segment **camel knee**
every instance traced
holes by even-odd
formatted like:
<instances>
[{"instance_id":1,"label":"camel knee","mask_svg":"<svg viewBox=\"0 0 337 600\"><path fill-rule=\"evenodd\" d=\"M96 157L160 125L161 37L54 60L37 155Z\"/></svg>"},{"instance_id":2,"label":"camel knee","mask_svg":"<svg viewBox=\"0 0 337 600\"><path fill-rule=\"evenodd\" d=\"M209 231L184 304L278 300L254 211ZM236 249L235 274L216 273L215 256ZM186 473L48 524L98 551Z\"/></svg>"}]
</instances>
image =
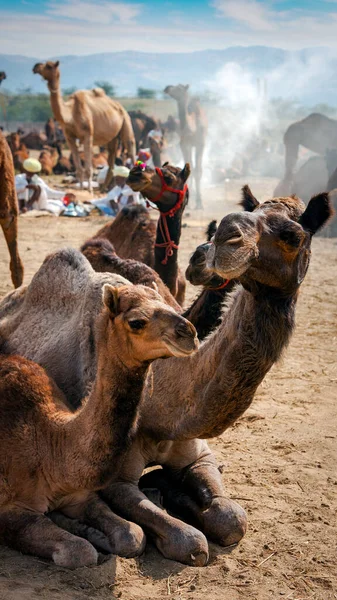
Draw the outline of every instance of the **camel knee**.
<instances>
[{"instance_id":1,"label":"camel knee","mask_svg":"<svg viewBox=\"0 0 337 600\"><path fill-rule=\"evenodd\" d=\"M202 513L203 521L203 530L205 535L220 545L227 546L238 543L245 535L247 527L247 515L243 508L236 502L227 498L215 498L212 502L209 508Z\"/></svg>"},{"instance_id":2,"label":"camel knee","mask_svg":"<svg viewBox=\"0 0 337 600\"><path fill-rule=\"evenodd\" d=\"M112 553L126 558L130 558L141 555L144 552L146 544L146 537L141 527L134 523L128 522L120 526L115 526L113 532L108 537L111 547Z\"/></svg>"},{"instance_id":3,"label":"camel knee","mask_svg":"<svg viewBox=\"0 0 337 600\"><path fill-rule=\"evenodd\" d=\"M98 558L98 554L95 549L88 541L78 538L77 540L71 541L64 541L57 543L56 547L52 555L53 560L56 565L65 567L71 569L87 566L97 565Z\"/></svg>"}]
</instances>

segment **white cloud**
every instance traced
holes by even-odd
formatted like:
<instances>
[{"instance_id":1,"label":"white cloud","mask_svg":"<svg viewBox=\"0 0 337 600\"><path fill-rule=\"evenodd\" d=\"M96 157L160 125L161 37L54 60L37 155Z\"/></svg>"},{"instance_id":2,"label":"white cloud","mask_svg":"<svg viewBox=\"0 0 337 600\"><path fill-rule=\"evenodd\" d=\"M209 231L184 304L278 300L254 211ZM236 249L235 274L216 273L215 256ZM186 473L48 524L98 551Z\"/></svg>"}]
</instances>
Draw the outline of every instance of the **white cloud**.
<instances>
[{"instance_id":1,"label":"white cloud","mask_svg":"<svg viewBox=\"0 0 337 600\"><path fill-rule=\"evenodd\" d=\"M69 0L65 2L50 2L47 6L47 14L60 18L64 17L68 19L83 21L101 24L108 24L112 22L116 19L123 23L127 23L136 17L141 11L141 5L137 4L128 4L120 2L110 2L106 1L94 2L78 0Z\"/></svg>"},{"instance_id":2,"label":"white cloud","mask_svg":"<svg viewBox=\"0 0 337 600\"><path fill-rule=\"evenodd\" d=\"M221 15L247 25L253 30L266 31L270 31L274 29L273 23L271 21L271 14L265 5L263 5L255 0L214 0L213 5Z\"/></svg>"}]
</instances>

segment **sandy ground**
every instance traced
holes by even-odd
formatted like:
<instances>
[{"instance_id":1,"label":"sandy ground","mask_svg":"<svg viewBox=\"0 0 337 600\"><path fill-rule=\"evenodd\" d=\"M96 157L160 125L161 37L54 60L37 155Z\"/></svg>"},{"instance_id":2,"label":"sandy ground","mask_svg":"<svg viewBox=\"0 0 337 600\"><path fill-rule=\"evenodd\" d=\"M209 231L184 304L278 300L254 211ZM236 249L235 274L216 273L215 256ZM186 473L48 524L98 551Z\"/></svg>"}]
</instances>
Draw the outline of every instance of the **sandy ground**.
<instances>
[{"instance_id":1,"label":"sandy ground","mask_svg":"<svg viewBox=\"0 0 337 600\"><path fill-rule=\"evenodd\" d=\"M337 448L336 403L337 379L336 356L337 346L336 273L337 239L316 238L313 243L312 262L298 302L296 331L282 361L274 367L259 389L252 406L232 429L210 443L223 469L223 479L229 494L243 505L249 515L249 528L243 543L229 552L211 543L209 565L204 568L192 568L165 559L149 543L144 555L136 560L110 559L98 567L71 572L40 559L24 556L5 548L0 548L0 600L72 600L85 598L139 600L273 600L278 598L288 600L331 600L337 597L336 538L337 474L336 470ZM105 218L72 219L47 217L33 218L20 218L20 247L25 266L25 283L29 281L47 254L65 245L78 246L105 222ZM203 230L209 218L222 216L233 208L239 197L240 180L228 183L226 191L221 187L205 190L208 210L197 214L190 208L186 212L182 237L180 261L184 268L187 264L189 255L198 243L204 239ZM4 242L0 235L0 298L12 289L8 271L8 257ZM276 182L267 180L251 181L253 190L259 198L269 197ZM188 290L188 301L196 294L191 286Z\"/></svg>"}]
</instances>

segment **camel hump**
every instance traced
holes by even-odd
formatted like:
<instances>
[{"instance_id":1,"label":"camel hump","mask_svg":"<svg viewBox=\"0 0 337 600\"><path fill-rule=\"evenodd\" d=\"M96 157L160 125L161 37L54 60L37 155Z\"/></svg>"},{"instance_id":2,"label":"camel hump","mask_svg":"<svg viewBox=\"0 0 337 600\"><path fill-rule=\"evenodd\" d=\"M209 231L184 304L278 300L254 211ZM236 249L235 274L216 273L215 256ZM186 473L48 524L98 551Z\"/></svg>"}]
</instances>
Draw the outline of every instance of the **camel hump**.
<instances>
[{"instance_id":1,"label":"camel hump","mask_svg":"<svg viewBox=\"0 0 337 600\"><path fill-rule=\"evenodd\" d=\"M93 95L97 97L102 97L106 96L106 95L105 91L101 88L93 88L92 91Z\"/></svg>"}]
</instances>

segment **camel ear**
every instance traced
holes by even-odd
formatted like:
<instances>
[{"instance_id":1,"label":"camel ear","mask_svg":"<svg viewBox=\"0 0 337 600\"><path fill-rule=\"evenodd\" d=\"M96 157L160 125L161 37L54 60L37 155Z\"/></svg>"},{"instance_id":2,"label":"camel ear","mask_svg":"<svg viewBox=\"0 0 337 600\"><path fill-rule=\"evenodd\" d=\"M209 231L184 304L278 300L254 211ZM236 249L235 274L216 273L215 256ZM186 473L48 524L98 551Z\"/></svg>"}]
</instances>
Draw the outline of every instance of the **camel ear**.
<instances>
[{"instance_id":1,"label":"camel ear","mask_svg":"<svg viewBox=\"0 0 337 600\"><path fill-rule=\"evenodd\" d=\"M183 169L180 173L179 176L182 180L184 182L186 182L191 172L190 164L188 163L186 163Z\"/></svg>"},{"instance_id":2,"label":"camel ear","mask_svg":"<svg viewBox=\"0 0 337 600\"><path fill-rule=\"evenodd\" d=\"M249 186L245 185L242 189L242 199L240 204L244 209L245 211L252 212L256 207L260 205L258 201L254 196L251 191Z\"/></svg>"},{"instance_id":3,"label":"camel ear","mask_svg":"<svg viewBox=\"0 0 337 600\"><path fill-rule=\"evenodd\" d=\"M185 90L188 90L190 86L191 85L188 84L184 85Z\"/></svg>"},{"instance_id":4,"label":"camel ear","mask_svg":"<svg viewBox=\"0 0 337 600\"><path fill-rule=\"evenodd\" d=\"M60 63L59 59L58 62L57 60L54 64L55 67L58 67Z\"/></svg>"},{"instance_id":5,"label":"camel ear","mask_svg":"<svg viewBox=\"0 0 337 600\"><path fill-rule=\"evenodd\" d=\"M298 221L300 225L312 235L313 235L333 216L334 212L331 202L329 198L329 194L325 192L311 198L306 209Z\"/></svg>"},{"instance_id":6,"label":"camel ear","mask_svg":"<svg viewBox=\"0 0 337 600\"><path fill-rule=\"evenodd\" d=\"M106 283L103 287L103 303L108 309L112 316L115 317L119 314L119 292L117 287L114 287Z\"/></svg>"},{"instance_id":7,"label":"camel ear","mask_svg":"<svg viewBox=\"0 0 337 600\"><path fill-rule=\"evenodd\" d=\"M208 226L206 230L207 242L210 242L213 236L214 236L217 229L217 222L216 220L212 220L208 225Z\"/></svg>"},{"instance_id":8,"label":"camel ear","mask_svg":"<svg viewBox=\"0 0 337 600\"><path fill-rule=\"evenodd\" d=\"M155 291L159 293L158 286L156 282L154 280L152 283L152 287Z\"/></svg>"}]
</instances>

